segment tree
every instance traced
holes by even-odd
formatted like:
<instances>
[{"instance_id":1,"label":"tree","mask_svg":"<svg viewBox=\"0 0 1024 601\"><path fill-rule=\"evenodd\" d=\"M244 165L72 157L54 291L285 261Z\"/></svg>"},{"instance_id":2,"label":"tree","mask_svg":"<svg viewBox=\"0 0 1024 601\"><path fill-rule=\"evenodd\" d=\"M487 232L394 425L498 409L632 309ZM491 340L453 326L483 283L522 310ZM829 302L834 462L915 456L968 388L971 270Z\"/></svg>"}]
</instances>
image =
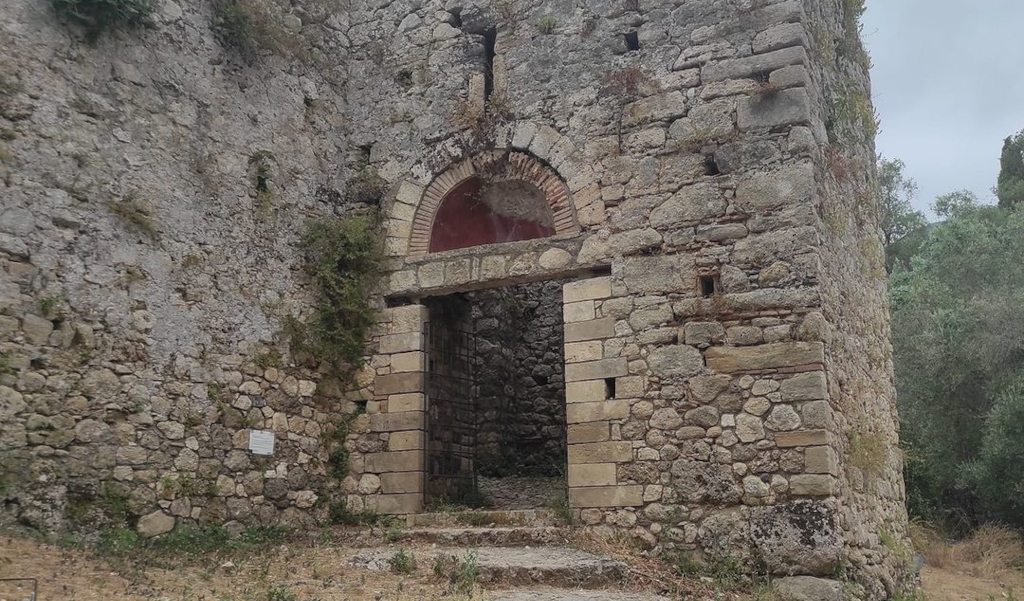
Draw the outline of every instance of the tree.
<instances>
[{"instance_id":1,"label":"tree","mask_svg":"<svg viewBox=\"0 0 1024 601\"><path fill-rule=\"evenodd\" d=\"M880 225L883 230L887 269L891 272L895 264L909 264L910 257L916 253L923 239L923 235L927 222L923 214L913 209L911 202L917 193L917 184L913 179L904 175L905 164L900 159L888 160L879 156L878 161L879 184L877 204L879 208Z\"/></svg>"},{"instance_id":2,"label":"tree","mask_svg":"<svg viewBox=\"0 0 1024 601\"><path fill-rule=\"evenodd\" d=\"M1001 167L997 182L996 191L1000 207L1009 207L1024 201L1024 130L1005 139L1001 156Z\"/></svg>"},{"instance_id":3,"label":"tree","mask_svg":"<svg viewBox=\"0 0 1024 601\"><path fill-rule=\"evenodd\" d=\"M896 272L891 279L893 345L901 423L901 439L906 443L908 503L913 514L930 519L939 519L955 530L966 530L990 520L1008 521L1024 528L1024 515L1015 499L1021 496L1021 470L1016 463L1024 446L1024 428L1020 422L1024 375L1024 256L1024 205L1011 209L977 205L970 194L956 193L942 197L936 208L946 213L946 221L933 227L909 269Z\"/></svg>"},{"instance_id":4,"label":"tree","mask_svg":"<svg viewBox=\"0 0 1024 601\"><path fill-rule=\"evenodd\" d=\"M979 206L978 200L975 194L968 190L958 190L938 197L932 205L932 210L941 217L948 218L964 215L971 211Z\"/></svg>"}]
</instances>

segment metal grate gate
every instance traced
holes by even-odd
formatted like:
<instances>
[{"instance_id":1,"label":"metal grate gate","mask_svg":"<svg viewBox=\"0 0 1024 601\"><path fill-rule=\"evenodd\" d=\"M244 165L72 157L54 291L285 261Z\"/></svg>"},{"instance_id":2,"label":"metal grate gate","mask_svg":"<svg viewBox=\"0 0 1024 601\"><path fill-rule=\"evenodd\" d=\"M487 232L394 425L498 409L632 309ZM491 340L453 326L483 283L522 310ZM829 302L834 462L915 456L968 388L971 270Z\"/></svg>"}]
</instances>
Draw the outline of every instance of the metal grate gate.
<instances>
[{"instance_id":1,"label":"metal grate gate","mask_svg":"<svg viewBox=\"0 0 1024 601\"><path fill-rule=\"evenodd\" d=\"M476 381L475 338L473 334L440 323L428 322L424 325L428 352L427 359L426 390L427 473L426 502L457 502L474 494L477 488L474 460L477 425L476 407L477 385Z\"/></svg>"}]
</instances>

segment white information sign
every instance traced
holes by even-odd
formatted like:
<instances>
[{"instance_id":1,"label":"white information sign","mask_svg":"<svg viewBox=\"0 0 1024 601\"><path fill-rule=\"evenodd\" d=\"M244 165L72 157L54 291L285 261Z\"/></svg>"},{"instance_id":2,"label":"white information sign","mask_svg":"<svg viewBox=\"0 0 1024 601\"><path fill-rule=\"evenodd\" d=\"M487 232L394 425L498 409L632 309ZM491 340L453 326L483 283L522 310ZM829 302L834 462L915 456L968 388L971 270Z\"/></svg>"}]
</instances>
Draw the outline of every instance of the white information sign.
<instances>
[{"instance_id":1,"label":"white information sign","mask_svg":"<svg viewBox=\"0 0 1024 601\"><path fill-rule=\"evenodd\" d=\"M253 454L260 455L274 455L275 435L273 431L249 430L249 449Z\"/></svg>"}]
</instances>

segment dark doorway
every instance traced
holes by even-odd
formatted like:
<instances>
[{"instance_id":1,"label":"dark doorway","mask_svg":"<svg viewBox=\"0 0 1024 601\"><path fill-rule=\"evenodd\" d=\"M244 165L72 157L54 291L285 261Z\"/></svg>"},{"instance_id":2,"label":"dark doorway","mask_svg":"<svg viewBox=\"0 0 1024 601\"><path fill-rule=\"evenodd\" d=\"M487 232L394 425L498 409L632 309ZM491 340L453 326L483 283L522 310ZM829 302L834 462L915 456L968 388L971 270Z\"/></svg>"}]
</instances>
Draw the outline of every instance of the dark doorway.
<instances>
[{"instance_id":1,"label":"dark doorway","mask_svg":"<svg viewBox=\"0 0 1024 601\"><path fill-rule=\"evenodd\" d=\"M428 504L487 506L494 509L531 509L551 506L565 496L566 448L566 419L564 373L564 347L561 280L516 285L424 300L430 309L428 373Z\"/></svg>"}]
</instances>

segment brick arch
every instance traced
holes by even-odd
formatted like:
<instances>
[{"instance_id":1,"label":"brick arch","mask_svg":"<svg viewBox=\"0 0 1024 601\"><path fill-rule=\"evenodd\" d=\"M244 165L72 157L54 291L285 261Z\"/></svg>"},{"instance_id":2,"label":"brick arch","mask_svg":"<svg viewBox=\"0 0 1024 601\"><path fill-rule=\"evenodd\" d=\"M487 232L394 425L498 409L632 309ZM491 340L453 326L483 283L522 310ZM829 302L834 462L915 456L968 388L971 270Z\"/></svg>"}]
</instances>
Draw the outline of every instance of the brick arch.
<instances>
[{"instance_id":1,"label":"brick arch","mask_svg":"<svg viewBox=\"0 0 1024 601\"><path fill-rule=\"evenodd\" d=\"M580 232L569 188L561 179L556 172L528 154L515 151L486 151L458 163L434 179L424 191L413 219L408 252L409 256L420 256L428 253L435 219L443 201L454 190L471 178L486 175L494 179L523 181L532 185L543 193L551 209L555 235L572 234Z\"/></svg>"}]
</instances>

